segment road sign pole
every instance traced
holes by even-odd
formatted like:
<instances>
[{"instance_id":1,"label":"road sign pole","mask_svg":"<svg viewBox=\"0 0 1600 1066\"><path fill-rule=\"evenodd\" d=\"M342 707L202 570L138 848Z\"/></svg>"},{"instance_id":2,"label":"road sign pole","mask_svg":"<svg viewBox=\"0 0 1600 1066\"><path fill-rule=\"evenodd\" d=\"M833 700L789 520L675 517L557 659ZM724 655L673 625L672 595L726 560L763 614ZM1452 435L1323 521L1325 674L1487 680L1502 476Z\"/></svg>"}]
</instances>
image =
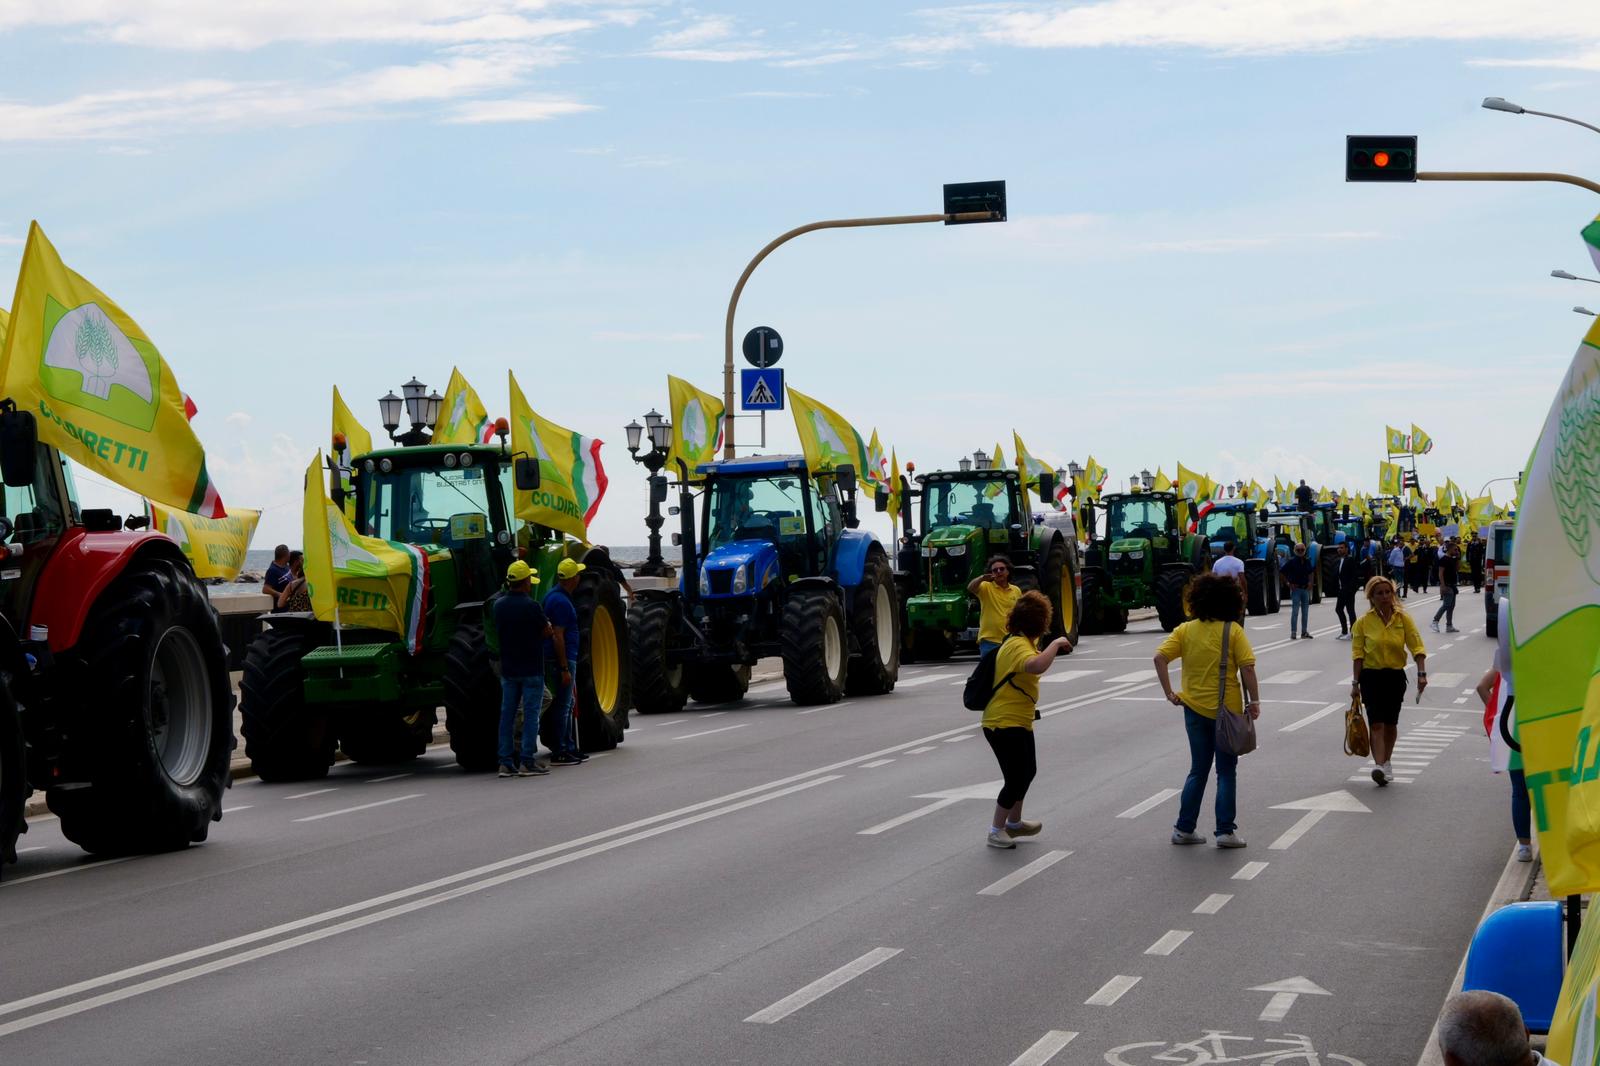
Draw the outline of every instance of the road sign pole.
<instances>
[{"instance_id":1,"label":"road sign pole","mask_svg":"<svg viewBox=\"0 0 1600 1066\"><path fill-rule=\"evenodd\" d=\"M778 247L803 234L823 229L855 228L924 223L990 222L997 216L991 211L964 212L827 220L815 222L792 229L776 238L760 250L742 272L731 294L725 318L724 406L725 413L733 413L735 401L734 320L740 295L757 266ZM735 454L735 420L731 417L726 420L724 459L733 459Z\"/></svg>"}]
</instances>

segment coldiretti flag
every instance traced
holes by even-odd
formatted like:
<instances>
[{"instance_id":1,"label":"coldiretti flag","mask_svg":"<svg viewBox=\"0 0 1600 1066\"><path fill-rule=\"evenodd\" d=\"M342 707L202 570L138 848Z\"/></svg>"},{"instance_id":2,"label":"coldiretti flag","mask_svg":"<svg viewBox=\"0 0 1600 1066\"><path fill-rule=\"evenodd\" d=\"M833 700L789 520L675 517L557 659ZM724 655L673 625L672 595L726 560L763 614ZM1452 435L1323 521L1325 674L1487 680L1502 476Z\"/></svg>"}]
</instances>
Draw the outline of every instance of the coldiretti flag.
<instances>
[{"instance_id":1,"label":"coldiretti flag","mask_svg":"<svg viewBox=\"0 0 1600 1066\"><path fill-rule=\"evenodd\" d=\"M1407 454L1411 452L1410 442L1405 433L1390 426L1386 426L1386 445L1387 453L1391 455Z\"/></svg>"},{"instance_id":2,"label":"coldiretti flag","mask_svg":"<svg viewBox=\"0 0 1600 1066\"><path fill-rule=\"evenodd\" d=\"M1183 499L1194 501L1202 498L1201 493L1204 483L1210 480L1203 474L1198 474L1186 468L1183 464L1179 461L1176 486L1179 497Z\"/></svg>"},{"instance_id":3,"label":"coldiretti flag","mask_svg":"<svg viewBox=\"0 0 1600 1066\"><path fill-rule=\"evenodd\" d=\"M226 512L206 469L204 449L189 425L184 394L154 344L118 305L65 265L36 222L30 226L0 363L0 392L37 417L39 439L58 448L64 456L144 497L206 517L223 518Z\"/></svg>"},{"instance_id":4,"label":"coldiretti flag","mask_svg":"<svg viewBox=\"0 0 1600 1066\"><path fill-rule=\"evenodd\" d=\"M1037 486L1040 475L1053 472L1046 464L1032 456L1027 450L1020 437L1014 429L1013 437L1016 467L1023 483L1022 501L1025 510L1030 508L1031 491ZM1058 510L1063 508L1064 486L1058 486L1055 499L1051 502Z\"/></svg>"},{"instance_id":5,"label":"coldiretti flag","mask_svg":"<svg viewBox=\"0 0 1600 1066\"><path fill-rule=\"evenodd\" d=\"M601 440L587 437L542 418L531 409L513 375L509 374L513 451L538 457L542 486L531 493L516 492L516 516L570 534L587 543L587 526L595 515L609 484L600 458Z\"/></svg>"},{"instance_id":6,"label":"coldiretti flag","mask_svg":"<svg viewBox=\"0 0 1600 1066\"><path fill-rule=\"evenodd\" d=\"M684 476L677 464L681 459L691 481L699 480L695 472L698 464L714 461L722 448L724 407L721 399L694 386L685 380L669 375L668 379L671 419L673 430L672 450L669 456L669 469L678 476Z\"/></svg>"},{"instance_id":7,"label":"coldiretti flag","mask_svg":"<svg viewBox=\"0 0 1600 1066\"><path fill-rule=\"evenodd\" d=\"M260 511L240 508L233 508L225 518L215 519L195 515L147 501L152 527L177 541L198 578L230 582L237 578L245 562L245 555L259 520Z\"/></svg>"},{"instance_id":8,"label":"coldiretti flag","mask_svg":"<svg viewBox=\"0 0 1600 1066\"><path fill-rule=\"evenodd\" d=\"M877 431L874 427L868 447L868 463L862 477L872 484L875 490L881 486L886 487L889 470L888 456L883 452Z\"/></svg>"},{"instance_id":9,"label":"coldiretti flag","mask_svg":"<svg viewBox=\"0 0 1600 1066\"><path fill-rule=\"evenodd\" d=\"M429 589L428 555L416 546L360 535L328 496L320 481L323 458L319 451L306 471L302 521L304 564L315 616L320 620L398 634L412 655L420 649Z\"/></svg>"},{"instance_id":10,"label":"coldiretti flag","mask_svg":"<svg viewBox=\"0 0 1600 1066\"><path fill-rule=\"evenodd\" d=\"M443 399L440 420L431 440L439 444L482 444L489 434L489 420L487 410L475 391L457 368L453 368Z\"/></svg>"},{"instance_id":11,"label":"coldiretti flag","mask_svg":"<svg viewBox=\"0 0 1600 1066\"><path fill-rule=\"evenodd\" d=\"M901 472L895 451L891 447L891 463L889 479L889 497L888 510L891 516L891 522L897 524L900 519L900 509L902 501Z\"/></svg>"},{"instance_id":12,"label":"coldiretti flag","mask_svg":"<svg viewBox=\"0 0 1600 1066\"><path fill-rule=\"evenodd\" d=\"M1433 445L1431 438L1419 427L1414 422L1411 426L1410 450L1416 454L1425 454L1429 452Z\"/></svg>"},{"instance_id":13,"label":"coldiretti flag","mask_svg":"<svg viewBox=\"0 0 1600 1066\"><path fill-rule=\"evenodd\" d=\"M346 493L345 502L347 513L354 513L355 504L350 478L354 457L368 453L372 450L371 436L343 401L338 389L335 385L332 394L332 413L330 447L341 486Z\"/></svg>"},{"instance_id":14,"label":"coldiretti flag","mask_svg":"<svg viewBox=\"0 0 1600 1066\"><path fill-rule=\"evenodd\" d=\"M1491 495L1469 499L1467 506L1468 517L1476 524L1483 525L1495 520L1498 510Z\"/></svg>"},{"instance_id":15,"label":"coldiretti flag","mask_svg":"<svg viewBox=\"0 0 1600 1066\"><path fill-rule=\"evenodd\" d=\"M1399 496L1402 490L1402 470L1400 466L1386 461L1379 461L1379 475L1380 495Z\"/></svg>"},{"instance_id":16,"label":"coldiretti flag","mask_svg":"<svg viewBox=\"0 0 1600 1066\"><path fill-rule=\"evenodd\" d=\"M1264 506L1267 494L1265 488L1254 479L1252 479L1247 489L1248 498L1252 501L1252 505L1258 509L1260 509Z\"/></svg>"},{"instance_id":17,"label":"coldiretti flag","mask_svg":"<svg viewBox=\"0 0 1600 1066\"><path fill-rule=\"evenodd\" d=\"M1173 482L1159 467L1154 482L1154 487L1156 491L1170 492L1173 488Z\"/></svg>"},{"instance_id":18,"label":"coldiretti flag","mask_svg":"<svg viewBox=\"0 0 1600 1066\"><path fill-rule=\"evenodd\" d=\"M792 402L792 412L807 463L812 472L828 471L847 463L855 468L859 477L868 465L867 449L860 436L846 420L832 409L790 387L788 391ZM862 481L864 485L870 493L870 484Z\"/></svg>"}]
</instances>

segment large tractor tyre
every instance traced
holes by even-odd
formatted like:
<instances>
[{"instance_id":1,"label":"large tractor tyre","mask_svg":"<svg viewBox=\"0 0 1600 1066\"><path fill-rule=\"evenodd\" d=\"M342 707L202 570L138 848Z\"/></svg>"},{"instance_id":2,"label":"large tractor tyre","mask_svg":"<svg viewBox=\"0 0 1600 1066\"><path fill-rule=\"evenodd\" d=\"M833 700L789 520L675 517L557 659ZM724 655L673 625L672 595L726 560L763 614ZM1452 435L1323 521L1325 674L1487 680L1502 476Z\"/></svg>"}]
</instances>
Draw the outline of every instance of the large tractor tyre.
<instances>
[{"instance_id":1,"label":"large tractor tyre","mask_svg":"<svg viewBox=\"0 0 1600 1066\"><path fill-rule=\"evenodd\" d=\"M1103 631L1108 634L1120 634L1126 631L1129 618L1128 608L1119 604L1104 606L1102 612Z\"/></svg>"},{"instance_id":2,"label":"large tractor tyre","mask_svg":"<svg viewBox=\"0 0 1600 1066\"><path fill-rule=\"evenodd\" d=\"M204 589L188 565L165 557L135 558L97 600L79 644L85 696L94 702L86 717L97 725L80 739L89 787L51 790L47 797L66 837L94 854L123 854L178 849L205 839L211 822L220 819L233 745L233 700L219 624Z\"/></svg>"},{"instance_id":3,"label":"large tractor tyre","mask_svg":"<svg viewBox=\"0 0 1600 1066\"><path fill-rule=\"evenodd\" d=\"M1163 631L1170 632L1186 620L1185 592L1194 572L1186 568L1173 568L1160 571L1156 579L1155 596L1157 613Z\"/></svg>"},{"instance_id":4,"label":"large tractor tyre","mask_svg":"<svg viewBox=\"0 0 1600 1066\"><path fill-rule=\"evenodd\" d=\"M1279 567L1279 561L1275 551L1270 551L1265 561L1266 569L1265 591L1266 595L1266 609L1268 614L1278 614L1281 608L1281 577Z\"/></svg>"},{"instance_id":5,"label":"large tractor tyre","mask_svg":"<svg viewBox=\"0 0 1600 1066\"><path fill-rule=\"evenodd\" d=\"M31 791L25 775L24 745L18 708L4 677L0 675L0 866L16 861L16 840L26 829L24 816L26 801Z\"/></svg>"},{"instance_id":6,"label":"large tractor tyre","mask_svg":"<svg viewBox=\"0 0 1600 1066\"><path fill-rule=\"evenodd\" d=\"M1267 613L1267 583L1269 576L1265 560L1253 559L1245 560L1246 598L1246 611L1249 616L1259 616Z\"/></svg>"},{"instance_id":7,"label":"large tractor tyre","mask_svg":"<svg viewBox=\"0 0 1600 1066\"><path fill-rule=\"evenodd\" d=\"M632 699L626 612L619 583L610 569L592 565L584 574L571 598L577 611L580 640L576 674L573 679L576 691L571 713L575 719L577 746L581 752L610 751L623 740ZM540 737L551 750L558 750L560 724L553 713L540 720ZM558 682L559 664L546 664L546 683Z\"/></svg>"},{"instance_id":8,"label":"large tractor tyre","mask_svg":"<svg viewBox=\"0 0 1600 1066\"><path fill-rule=\"evenodd\" d=\"M1317 562L1313 567L1310 583L1310 601L1312 605L1319 605L1323 598L1323 584L1321 570L1321 561L1322 553L1319 552L1319 557Z\"/></svg>"},{"instance_id":9,"label":"large tractor tyre","mask_svg":"<svg viewBox=\"0 0 1600 1066\"><path fill-rule=\"evenodd\" d=\"M851 608L848 624L853 652L848 658L846 692L850 695L883 695L892 691L897 681L900 663L900 611L889 560L883 554L872 552L865 563L861 582L851 595Z\"/></svg>"},{"instance_id":10,"label":"large tractor tyre","mask_svg":"<svg viewBox=\"0 0 1600 1066\"><path fill-rule=\"evenodd\" d=\"M304 699L304 672L300 661L315 643L307 634L270 627L253 641L246 652L240 689L240 706L246 753L258 778L271 783L325 777L334 758L335 734L326 710L308 706Z\"/></svg>"},{"instance_id":11,"label":"large tractor tyre","mask_svg":"<svg viewBox=\"0 0 1600 1066\"><path fill-rule=\"evenodd\" d=\"M938 629L921 628L913 630L917 657L919 661L936 662L948 661L953 655L955 650L955 641L946 631Z\"/></svg>"},{"instance_id":12,"label":"large tractor tyre","mask_svg":"<svg viewBox=\"0 0 1600 1066\"><path fill-rule=\"evenodd\" d=\"M1338 557L1337 552L1326 548L1320 553L1320 569L1321 585L1323 589L1335 589L1337 580Z\"/></svg>"},{"instance_id":13,"label":"large tractor tyre","mask_svg":"<svg viewBox=\"0 0 1600 1066\"><path fill-rule=\"evenodd\" d=\"M437 712L431 710L420 710L398 718L393 710L379 705L365 705L350 709L342 715L338 730L340 750L352 761L359 764L379 765L396 764L411 761L421 755L431 741Z\"/></svg>"},{"instance_id":14,"label":"large tractor tyre","mask_svg":"<svg viewBox=\"0 0 1600 1066\"><path fill-rule=\"evenodd\" d=\"M1051 602L1052 617L1049 639L1064 637L1076 645L1080 634L1081 618L1076 560L1063 539L1056 537L1046 552L1040 572L1040 588Z\"/></svg>"},{"instance_id":15,"label":"large tractor tyre","mask_svg":"<svg viewBox=\"0 0 1600 1066\"><path fill-rule=\"evenodd\" d=\"M750 677L750 666L741 664L737 666L725 663L693 664L687 668L689 698L700 704L719 704L736 702L743 699L748 688Z\"/></svg>"},{"instance_id":16,"label":"large tractor tyre","mask_svg":"<svg viewBox=\"0 0 1600 1066\"><path fill-rule=\"evenodd\" d=\"M496 769L498 757L498 731L501 688L491 663L481 624L463 622L458 625L446 650L443 681L447 731L456 762L466 772L484 772Z\"/></svg>"},{"instance_id":17,"label":"large tractor tyre","mask_svg":"<svg viewBox=\"0 0 1600 1066\"><path fill-rule=\"evenodd\" d=\"M780 642L786 685L792 701L800 705L832 704L843 697L849 659L845 617L838 597L825 589L803 589L793 592L785 605L781 622Z\"/></svg>"},{"instance_id":18,"label":"large tractor tyre","mask_svg":"<svg viewBox=\"0 0 1600 1066\"><path fill-rule=\"evenodd\" d=\"M632 690L636 709L642 714L677 713L683 709L690 694L686 666L681 662L669 666L669 660L678 643L680 614L674 603L658 599L636 599L630 608L627 621Z\"/></svg>"}]
</instances>

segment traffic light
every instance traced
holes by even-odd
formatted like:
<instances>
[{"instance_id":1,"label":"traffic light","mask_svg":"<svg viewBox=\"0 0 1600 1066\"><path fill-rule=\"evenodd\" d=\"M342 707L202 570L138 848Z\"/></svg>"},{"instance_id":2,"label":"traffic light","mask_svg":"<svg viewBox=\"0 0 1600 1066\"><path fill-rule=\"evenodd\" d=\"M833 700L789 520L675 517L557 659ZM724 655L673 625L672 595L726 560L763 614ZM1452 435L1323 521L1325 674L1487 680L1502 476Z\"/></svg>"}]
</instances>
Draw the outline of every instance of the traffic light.
<instances>
[{"instance_id":1,"label":"traffic light","mask_svg":"<svg viewBox=\"0 0 1600 1066\"><path fill-rule=\"evenodd\" d=\"M1417 180L1417 136L1382 136L1348 135L1346 150L1346 182L1413 182Z\"/></svg>"},{"instance_id":2,"label":"traffic light","mask_svg":"<svg viewBox=\"0 0 1600 1066\"><path fill-rule=\"evenodd\" d=\"M977 222L1006 222L1006 189L1004 180L944 184L944 213L948 216L979 212L989 212L989 218L956 220L947 217L945 225L966 224Z\"/></svg>"}]
</instances>

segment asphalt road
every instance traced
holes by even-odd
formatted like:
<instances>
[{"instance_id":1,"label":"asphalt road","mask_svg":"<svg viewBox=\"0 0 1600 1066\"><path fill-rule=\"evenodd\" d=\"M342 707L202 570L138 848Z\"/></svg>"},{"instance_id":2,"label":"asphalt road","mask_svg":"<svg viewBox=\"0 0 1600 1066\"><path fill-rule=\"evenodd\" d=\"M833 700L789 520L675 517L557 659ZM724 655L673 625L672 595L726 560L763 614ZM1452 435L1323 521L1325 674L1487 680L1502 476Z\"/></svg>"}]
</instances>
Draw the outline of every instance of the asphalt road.
<instances>
[{"instance_id":1,"label":"asphalt road","mask_svg":"<svg viewBox=\"0 0 1600 1066\"><path fill-rule=\"evenodd\" d=\"M50 818L34 819L0 893L0 1063L120 1063L1113 1063L1236 1061L1312 1045L1326 1062L1414 1063L1511 846L1506 781L1489 774L1472 684L1491 658L1478 615L1467 607L1461 636L1427 633L1432 597L1410 604L1429 641L1431 690L1403 713L1401 782L1380 791L1340 746L1349 669L1329 605L1312 609L1318 640L1287 642L1287 613L1249 621L1265 698L1260 749L1240 764L1239 823L1249 848L1174 847L1167 841L1188 759L1179 712L1162 701L1148 660L1161 635L1150 621L1123 635L1092 637L1045 678L1037 735L1041 770L1026 807L1046 828L1012 852L986 848L983 836L999 774L957 689L970 664L906 667L894 695L798 710L770 683L738 705L639 719L619 750L538 779L463 776L440 747L402 768L336 766L326 781L297 785L237 784L207 844L178 853L97 864L64 842ZM1211 1054L1170 1050L1213 1030Z\"/></svg>"}]
</instances>

